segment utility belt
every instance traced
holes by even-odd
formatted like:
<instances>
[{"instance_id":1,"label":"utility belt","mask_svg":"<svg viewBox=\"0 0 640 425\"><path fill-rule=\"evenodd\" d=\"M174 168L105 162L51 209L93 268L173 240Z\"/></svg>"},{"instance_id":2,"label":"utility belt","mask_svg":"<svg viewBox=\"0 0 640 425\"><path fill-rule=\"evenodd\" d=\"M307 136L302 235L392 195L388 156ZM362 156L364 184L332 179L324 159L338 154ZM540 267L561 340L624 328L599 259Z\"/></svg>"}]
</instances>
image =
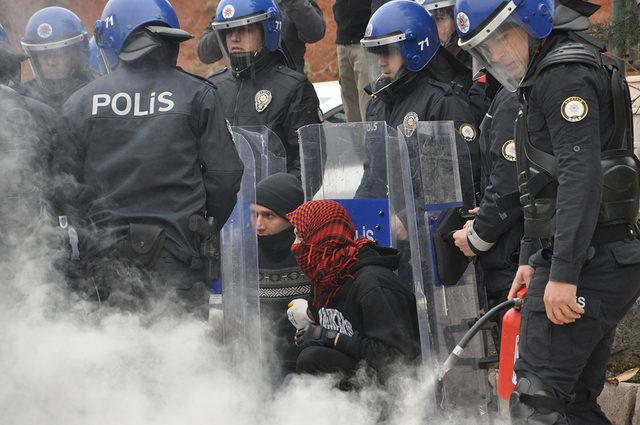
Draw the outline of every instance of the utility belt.
<instances>
[{"instance_id":1,"label":"utility belt","mask_svg":"<svg viewBox=\"0 0 640 425\"><path fill-rule=\"evenodd\" d=\"M166 242L167 237L165 229L159 225L142 223L130 223L126 237L115 244L113 248L113 255L126 259L141 267L150 268L156 264L163 252L167 252L184 264L195 270L202 269L204 265L209 281L219 277L219 250L217 229L214 222L205 220L202 216L196 215L190 217L189 228L193 233L193 241L200 257L194 257L186 254L177 249L171 249Z\"/></svg>"},{"instance_id":2,"label":"utility belt","mask_svg":"<svg viewBox=\"0 0 640 425\"><path fill-rule=\"evenodd\" d=\"M601 224L597 225L590 243L590 246L598 246L619 241L640 239L640 223L619 223L617 224ZM542 248L553 249L553 238L544 238L540 240Z\"/></svg>"}]
</instances>

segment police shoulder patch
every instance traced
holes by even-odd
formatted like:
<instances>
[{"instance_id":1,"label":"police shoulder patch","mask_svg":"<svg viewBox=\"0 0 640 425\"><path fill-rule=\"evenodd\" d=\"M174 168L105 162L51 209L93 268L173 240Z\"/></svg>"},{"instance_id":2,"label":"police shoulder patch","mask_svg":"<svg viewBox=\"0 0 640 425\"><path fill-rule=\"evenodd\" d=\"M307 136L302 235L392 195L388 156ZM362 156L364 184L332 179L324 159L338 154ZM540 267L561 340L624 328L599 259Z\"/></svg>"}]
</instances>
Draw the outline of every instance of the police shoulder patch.
<instances>
[{"instance_id":1,"label":"police shoulder patch","mask_svg":"<svg viewBox=\"0 0 640 425\"><path fill-rule=\"evenodd\" d=\"M272 93L268 90L264 89L257 92L255 96L255 105L256 111L260 113L264 111L268 107L272 100Z\"/></svg>"},{"instance_id":2,"label":"police shoulder patch","mask_svg":"<svg viewBox=\"0 0 640 425\"><path fill-rule=\"evenodd\" d=\"M583 120L587 116L589 111L587 102L580 97L573 96L567 98L562 104L561 109L561 113L563 117L566 121L573 122L578 122Z\"/></svg>"},{"instance_id":3,"label":"police shoulder patch","mask_svg":"<svg viewBox=\"0 0 640 425\"><path fill-rule=\"evenodd\" d=\"M467 123L463 123L459 128L459 132L461 136L466 140L464 141L470 142L474 141L476 139L477 133L475 127L471 124Z\"/></svg>"},{"instance_id":4,"label":"police shoulder patch","mask_svg":"<svg viewBox=\"0 0 640 425\"><path fill-rule=\"evenodd\" d=\"M416 129L418 124L419 118L416 112L410 112L405 115L403 121L403 125L404 133L406 137L411 137Z\"/></svg>"},{"instance_id":5,"label":"police shoulder patch","mask_svg":"<svg viewBox=\"0 0 640 425\"><path fill-rule=\"evenodd\" d=\"M503 145L501 149L502 155L507 161L514 162L516 161L516 151L515 140L511 139L511 140L506 141Z\"/></svg>"}]
</instances>

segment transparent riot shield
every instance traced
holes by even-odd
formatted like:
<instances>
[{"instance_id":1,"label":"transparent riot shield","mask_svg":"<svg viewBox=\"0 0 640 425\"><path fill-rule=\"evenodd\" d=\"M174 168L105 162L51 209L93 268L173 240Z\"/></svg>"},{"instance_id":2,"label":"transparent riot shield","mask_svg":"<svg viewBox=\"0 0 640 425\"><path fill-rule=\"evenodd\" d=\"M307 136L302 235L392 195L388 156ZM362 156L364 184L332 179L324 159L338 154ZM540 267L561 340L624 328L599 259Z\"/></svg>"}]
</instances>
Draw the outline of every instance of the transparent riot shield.
<instances>
[{"instance_id":1,"label":"transparent riot shield","mask_svg":"<svg viewBox=\"0 0 640 425\"><path fill-rule=\"evenodd\" d=\"M256 183L271 175L280 172L286 172L286 152L284 146L279 138L275 133L265 126L244 126L242 127L232 127L233 132L244 137L249 144L254 154L254 160Z\"/></svg>"},{"instance_id":2,"label":"transparent riot shield","mask_svg":"<svg viewBox=\"0 0 640 425\"><path fill-rule=\"evenodd\" d=\"M244 171L234 210L220 232L221 279L213 284L210 306L210 321L214 327L223 321L223 338L225 345L231 349L231 358L239 358L232 354L237 351L241 353L250 350L259 353L261 337L258 280L258 248L256 234L251 225L250 205L255 202L255 188L256 184L254 151L248 139L252 137L251 133L244 133L233 131L232 133L237 150L244 165Z\"/></svg>"},{"instance_id":3,"label":"transparent riot shield","mask_svg":"<svg viewBox=\"0 0 640 425\"><path fill-rule=\"evenodd\" d=\"M384 246L392 246L391 217L398 211L395 205L391 205L387 172L388 166L387 149L391 139L396 140L394 135L395 131L382 122L335 124L329 123L308 125L299 129L302 181L306 199L332 199L341 203L351 218L356 229L356 237L365 236ZM362 155L361 147L366 141L366 157Z\"/></svg>"},{"instance_id":4,"label":"transparent riot shield","mask_svg":"<svg viewBox=\"0 0 640 425\"><path fill-rule=\"evenodd\" d=\"M427 327L431 331L429 343L435 363L442 363L454 348L457 342L476 320L480 313L474 267L463 258L462 262L455 258L455 247L451 238L452 231L442 232L442 226L452 217L466 210L463 206L463 194L468 193L468 185L473 185L469 155L465 144L457 142L453 122L419 122L412 132L399 131L401 162L409 162L410 166L402 169L406 198L413 197L415 208L408 208L408 213L416 215L407 221L412 254L421 256L419 260L412 261L414 280L422 283L422 288L415 288L421 327ZM477 338L470 343L460 364L447 374L440 388L438 404L444 415L478 424L490 423L489 407L490 395L487 372L483 369L480 359L484 358L485 351L482 338ZM443 269L453 264L461 270L454 281L446 281L454 275ZM465 217L459 215L459 229L464 223ZM445 244L450 244L454 249L447 251Z\"/></svg>"}]
</instances>

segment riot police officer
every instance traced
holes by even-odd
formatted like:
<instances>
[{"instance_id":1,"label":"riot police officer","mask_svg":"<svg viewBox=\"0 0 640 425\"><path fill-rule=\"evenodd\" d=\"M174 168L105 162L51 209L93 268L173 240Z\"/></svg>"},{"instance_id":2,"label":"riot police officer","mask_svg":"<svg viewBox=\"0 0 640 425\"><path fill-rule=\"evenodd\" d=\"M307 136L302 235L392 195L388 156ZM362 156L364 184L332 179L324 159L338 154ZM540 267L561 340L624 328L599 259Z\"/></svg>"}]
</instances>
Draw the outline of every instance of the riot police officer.
<instances>
[{"instance_id":1,"label":"riot police officer","mask_svg":"<svg viewBox=\"0 0 640 425\"><path fill-rule=\"evenodd\" d=\"M319 41L325 36L325 23L322 11L315 0L282 0L277 2L278 6L282 11L282 48L290 62L291 67L300 72L305 73L305 62L304 57L307 43L314 43ZM223 58L223 54L212 26L210 24L202 33L198 46L198 58L205 63L213 63ZM211 20L215 22L216 16Z\"/></svg>"},{"instance_id":2,"label":"riot police officer","mask_svg":"<svg viewBox=\"0 0 640 425\"><path fill-rule=\"evenodd\" d=\"M226 124L216 88L208 81L187 73L176 66L180 42L190 39L191 35L181 29L175 11L167 0L140 0L133 5L127 0L109 0L94 29L98 47L118 56L120 63L111 73L92 82L74 94L64 105L64 113L79 141L81 172L80 179L95 196L86 209L93 230L92 245L86 248L90 271L99 275L97 298L136 309L140 300L147 302L149 293L162 296L176 289L178 302L190 309L206 310L208 295L202 263L209 261L200 248L215 230L206 233L194 230L208 227L199 225L208 218L214 218L219 228L225 223L234 206L243 168Z\"/></svg>"},{"instance_id":3,"label":"riot police officer","mask_svg":"<svg viewBox=\"0 0 640 425\"><path fill-rule=\"evenodd\" d=\"M517 191L517 173L514 135L514 126L519 106L517 95L503 89L498 92L485 117L480 128L481 170L481 203L474 219L465 228L453 233L454 241L464 254L470 257L477 256L477 265L481 270L479 276L484 283L480 286L486 289L489 309L506 299L517 269L520 240L523 231L522 212L518 201L513 205L504 206L504 202L513 192Z\"/></svg>"},{"instance_id":4,"label":"riot police officer","mask_svg":"<svg viewBox=\"0 0 640 425\"><path fill-rule=\"evenodd\" d=\"M594 12L594 5L581 1L526 0L518 2L458 0L455 13L460 45L482 60L492 74L510 91L519 90L521 109L516 125L518 178L524 219L524 236L520 254L520 264L509 296L528 284L527 302L524 306L516 371L518 381L510 402L512 424L610 424L596 402L602 389L609 352L617 324L637 299L640 292L640 245L637 222L640 197L639 182L640 166L633 152L630 100L622 65L602 55L599 48L581 33L589 27L588 15Z\"/></svg>"},{"instance_id":5,"label":"riot police officer","mask_svg":"<svg viewBox=\"0 0 640 425\"><path fill-rule=\"evenodd\" d=\"M287 157L287 171L299 177L300 173L299 151L296 131L302 126L320 122L319 102L312 85L303 74L288 67L280 49L282 29L282 17L276 3L272 0L224 0L219 3L214 21L211 25L218 36L228 67L209 78L218 87L223 103L226 117L233 126L265 125L277 135L285 146Z\"/></svg>"},{"instance_id":6,"label":"riot police officer","mask_svg":"<svg viewBox=\"0 0 640 425\"><path fill-rule=\"evenodd\" d=\"M22 92L49 105L57 111L61 112L63 104L71 94L91 80L92 76L89 67L88 35L84 25L76 14L69 10L61 7L47 7L36 12L29 20L25 29L25 34L21 42L23 48L28 55L34 79L24 83Z\"/></svg>"},{"instance_id":7,"label":"riot police officer","mask_svg":"<svg viewBox=\"0 0 640 425\"><path fill-rule=\"evenodd\" d=\"M401 127L406 137L410 137L417 127L418 121L454 121L458 135L468 147L471 154L474 177L479 176L479 152L476 141L478 133L466 94L460 86L451 83L451 75L440 78L431 62L437 62L443 50L440 46L436 24L427 11L414 1L402 0L387 3L380 7L371 17L365 36L361 42L365 49L370 71L370 84L367 89L372 98L367 107L367 121L385 121L392 128ZM465 201L468 206L475 205L474 193L469 189ZM472 181L469 170L463 178ZM472 179L479 182L479 178Z\"/></svg>"}]
</instances>

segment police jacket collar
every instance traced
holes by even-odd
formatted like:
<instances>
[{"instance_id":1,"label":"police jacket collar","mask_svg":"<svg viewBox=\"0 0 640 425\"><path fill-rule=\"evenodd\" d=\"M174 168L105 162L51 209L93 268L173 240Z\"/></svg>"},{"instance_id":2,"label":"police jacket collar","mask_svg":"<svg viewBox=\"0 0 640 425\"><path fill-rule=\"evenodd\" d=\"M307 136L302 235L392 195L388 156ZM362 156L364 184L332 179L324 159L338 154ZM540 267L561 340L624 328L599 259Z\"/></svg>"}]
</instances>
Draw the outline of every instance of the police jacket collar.
<instances>
[{"instance_id":1,"label":"police jacket collar","mask_svg":"<svg viewBox=\"0 0 640 425\"><path fill-rule=\"evenodd\" d=\"M272 67L277 64L287 64L281 52L269 52L267 53L259 53L253 65L239 72L231 71L234 77L240 79L252 79L256 73L258 74L268 68Z\"/></svg>"}]
</instances>

